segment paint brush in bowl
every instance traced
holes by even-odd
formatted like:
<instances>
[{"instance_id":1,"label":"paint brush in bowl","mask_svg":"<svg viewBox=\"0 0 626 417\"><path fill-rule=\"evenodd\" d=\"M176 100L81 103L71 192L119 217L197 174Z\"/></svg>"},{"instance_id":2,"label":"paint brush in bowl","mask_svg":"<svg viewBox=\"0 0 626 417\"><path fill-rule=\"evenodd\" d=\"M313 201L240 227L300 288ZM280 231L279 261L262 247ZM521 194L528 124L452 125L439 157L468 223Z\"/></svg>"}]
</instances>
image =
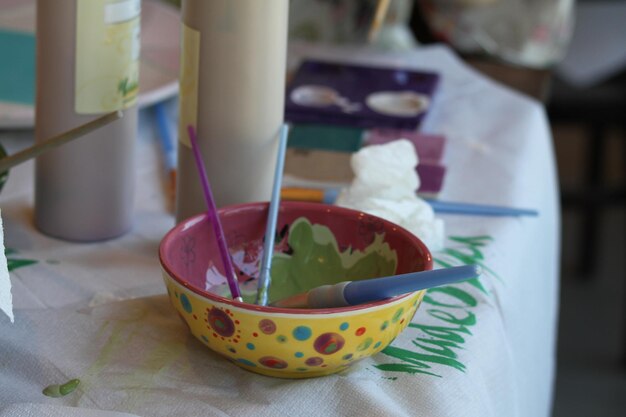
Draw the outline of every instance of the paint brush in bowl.
<instances>
[{"instance_id":1,"label":"paint brush in bowl","mask_svg":"<svg viewBox=\"0 0 626 417\"><path fill-rule=\"evenodd\" d=\"M216 207L204 164L198 145L194 126L188 125L187 129L199 175L204 195L207 205L207 215L212 226L213 230L218 246L226 278L233 300L243 302L238 284L224 235L223 230Z\"/></svg>"},{"instance_id":2,"label":"paint brush in bowl","mask_svg":"<svg viewBox=\"0 0 626 417\"><path fill-rule=\"evenodd\" d=\"M317 287L307 292L295 295L272 303L273 307L290 308L312 308L312 309L341 307L357 305L386 299L403 294L473 278L479 276L481 272L480 266L474 264L428 271L415 272L386 277L353 281L347 281L336 284Z\"/></svg>"},{"instance_id":3,"label":"paint brush in bowl","mask_svg":"<svg viewBox=\"0 0 626 417\"><path fill-rule=\"evenodd\" d=\"M266 306L268 299L268 293L271 282L270 271L274 245L274 237L276 230L276 226L281 197L281 188L288 135L290 127L286 124L283 124L280 131L279 145L272 191L268 212L263 252L259 274L256 304Z\"/></svg>"}]
</instances>

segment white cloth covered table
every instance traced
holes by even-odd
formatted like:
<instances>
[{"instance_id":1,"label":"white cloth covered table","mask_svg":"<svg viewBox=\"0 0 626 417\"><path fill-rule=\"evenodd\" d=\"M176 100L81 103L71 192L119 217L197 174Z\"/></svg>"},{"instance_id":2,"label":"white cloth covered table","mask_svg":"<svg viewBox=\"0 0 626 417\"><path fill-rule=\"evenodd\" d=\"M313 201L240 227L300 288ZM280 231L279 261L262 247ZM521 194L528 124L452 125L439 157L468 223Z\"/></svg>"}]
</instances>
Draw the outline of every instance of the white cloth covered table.
<instances>
[{"instance_id":1,"label":"white cloth covered table","mask_svg":"<svg viewBox=\"0 0 626 417\"><path fill-rule=\"evenodd\" d=\"M0 195L12 279L16 321L12 326L6 317L0 316L0 410L11 404L26 402L120 411L145 416L251 416L306 415L487 417L548 416L552 407L558 298L559 230L558 197L552 141L542 105L496 84L469 69L446 48L438 46L400 53L376 54L366 51L352 51L350 61L403 66L440 72L443 79L433 108L422 130L447 135L445 162L449 170L440 199L533 208L541 213L537 218L445 216L448 249L434 254L439 266L478 262L486 267L480 279L430 290L409 327L387 349L344 373L310 380L282 380L249 373L218 357L189 335L166 298L157 256L158 242L175 220L165 209L158 143L148 125L142 124L139 146L135 229L119 239L93 244L69 243L40 235L32 224L33 191L33 162L12 169L9 181ZM50 398L41 394L42 389L51 384L61 384L75 377L82 380L77 390L63 398ZM0 139L10 149L28 138L30 133L4 133ZM307 56L347 59L345 50L308 50ZM302 56L304 49L296 45L291 53Z\"/></svg>"}]
</instances>

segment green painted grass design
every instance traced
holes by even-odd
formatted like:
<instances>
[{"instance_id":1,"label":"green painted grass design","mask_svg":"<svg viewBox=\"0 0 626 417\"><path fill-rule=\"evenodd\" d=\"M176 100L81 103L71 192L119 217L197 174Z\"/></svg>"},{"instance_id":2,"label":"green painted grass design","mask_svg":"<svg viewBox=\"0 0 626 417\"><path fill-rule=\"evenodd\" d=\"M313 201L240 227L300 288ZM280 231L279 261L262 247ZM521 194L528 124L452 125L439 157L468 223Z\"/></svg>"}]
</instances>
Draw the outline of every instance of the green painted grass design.
<instances>
[{"instance_id":1,"label":"green painted grass design","mask_svg":"<svg viewBox=\"0 0 626 417\"><path fill-rule=\"evenodd\" d=\"M7 258L7 262L8 270L11 271L38 263L38 260L14 258L14 255L19 254L17 250L10 248L5 248L5 255Z\"/></svg>"},{"instance_id":2,"label":"green painted grass design","mask_svg":"<svg viewBox=\"0 0 626 417\"><path fill-rule=\"evenodd\" d=\"M420 374L441 377L441 366L448 367L466 373L466 366L459 356L468 338L472 336L471 328L478 323L478 318L473 311L479 304L477 297L472 294L472 288L485 295L490 295L485 285L485 278L494 278L500 282L501 278L491 269L484 264L484 248L493 241L492 237L483 235L466 237L452 236L450 240L455 243L455 247L445 248L434 262L443 267L449 267L466 264L479 264L483 269L483 275L463 282L429 289L423 299L423 307L430 318L438 320L437 325L428 325L415 322L409 324L408 328L418 331L418 336L413 339L411 348L402 348L390 345L381 352L385 356L396 361L375 365L375 368L383 371L413 375Z\"/></svg>"}]
</instances>

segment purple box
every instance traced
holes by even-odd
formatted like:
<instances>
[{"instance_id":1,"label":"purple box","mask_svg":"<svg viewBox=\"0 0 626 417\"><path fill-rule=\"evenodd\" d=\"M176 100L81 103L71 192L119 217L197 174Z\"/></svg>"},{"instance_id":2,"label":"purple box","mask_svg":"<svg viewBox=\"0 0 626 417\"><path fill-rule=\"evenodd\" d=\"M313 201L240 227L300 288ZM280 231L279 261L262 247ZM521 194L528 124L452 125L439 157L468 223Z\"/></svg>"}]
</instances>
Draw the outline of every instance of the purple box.
<instances>
[{"instance_id":1,"label":"purple box","mask_svg":"<svg viewBox=\"0 0 626 417\"><path fill-rule=\"evenodd\" d=\"M364 140L364 145L383 144L397 139L404 138L412 142L418 155L420 163L439 163L442 159L445 146L445 139L444 135L425 134L413 131L407 131L387 129L373 129L366 133Z\"/></svg>"},{"instance_id":2,"label":"purple box","mask_svg":"<svg viewBox=\"0 0 626 417\"><path fill-rule=\"evenodd\" d=\"M386 68L351 65L311 60L307 60L301 64L287 90L285 109L285 119L293 123L330 124L366 128L416 129L427 112L439 80L439 74L396 68Z\"/></svg>"},{"instance_id":3,"label":"purple box","mask_svg":"<svg viewBox=\"0 0 626 417\"><path fill-rule=\"evenodd\" d=\"M441 165L424 164L420 163L416 168L420 181L420 186L417 191L420 194L435 197L442 189L446 171L445 167Z\"/></svg>"},{"instance_id":4,"label":"purple box","mask_svg":"<svg viewBox=\"0 0 626 417\"><path fill-rule=\"evenodd\" d=\"M441 135L425 134L413 131L409 131L388 129L373 129L365 133L363 145L379 145L403 138L412 142L415 147L418 156L419 162L416 169L420 179L420 186L418 190L419 195L434 196L442 190L446 169L441 163L445 146L445 137Z\"/></svg>"}]
</instances>

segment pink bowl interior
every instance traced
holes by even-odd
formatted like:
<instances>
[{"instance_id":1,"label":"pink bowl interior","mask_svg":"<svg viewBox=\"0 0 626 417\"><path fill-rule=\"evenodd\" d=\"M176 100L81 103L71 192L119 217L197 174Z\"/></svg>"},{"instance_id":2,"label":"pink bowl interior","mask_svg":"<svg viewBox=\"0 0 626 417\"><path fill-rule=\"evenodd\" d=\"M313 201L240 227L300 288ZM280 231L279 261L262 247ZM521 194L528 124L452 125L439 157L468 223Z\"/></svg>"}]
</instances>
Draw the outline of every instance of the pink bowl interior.
<instances>
[{"instance_id":1,"label":"pink bowl interior","mask_svg":"<svg viewBox=\"0 0 626 417\"><path fill-rule=\"evenodd\" d=\"M313 203L293 202L283 202L280 206L276 231L280 235L285 234L289 227L295 220L304 217L311 223L323 225L329 228L334 235L340 250L351 248L355 250L362 250L372 243L376 234L384 234L384 240L397 254L396 274L432 269L432 261L430 253L423 243L412 234L394 224L379 218L356 211L339 207ZM210 223L205 215L198 215L180 223L165 236L160 245L160 258L163 266L175 280L197 293L212 298L216 298L210 289L215 285L207 274L207 270L212 267L224 274L217 245ZM224 234L231 253L238 252L243 254L249 264L259 263L262 255L262 248L268 209L268 203L251 203L226 207L219 211ZM241 286L257 277L254 273L234 267ZM338 282L330 275L327 283ZM380 276L375 271L369 278ZM281 250L279 244L275 250Z\"/></svg>"}]
</instances>

